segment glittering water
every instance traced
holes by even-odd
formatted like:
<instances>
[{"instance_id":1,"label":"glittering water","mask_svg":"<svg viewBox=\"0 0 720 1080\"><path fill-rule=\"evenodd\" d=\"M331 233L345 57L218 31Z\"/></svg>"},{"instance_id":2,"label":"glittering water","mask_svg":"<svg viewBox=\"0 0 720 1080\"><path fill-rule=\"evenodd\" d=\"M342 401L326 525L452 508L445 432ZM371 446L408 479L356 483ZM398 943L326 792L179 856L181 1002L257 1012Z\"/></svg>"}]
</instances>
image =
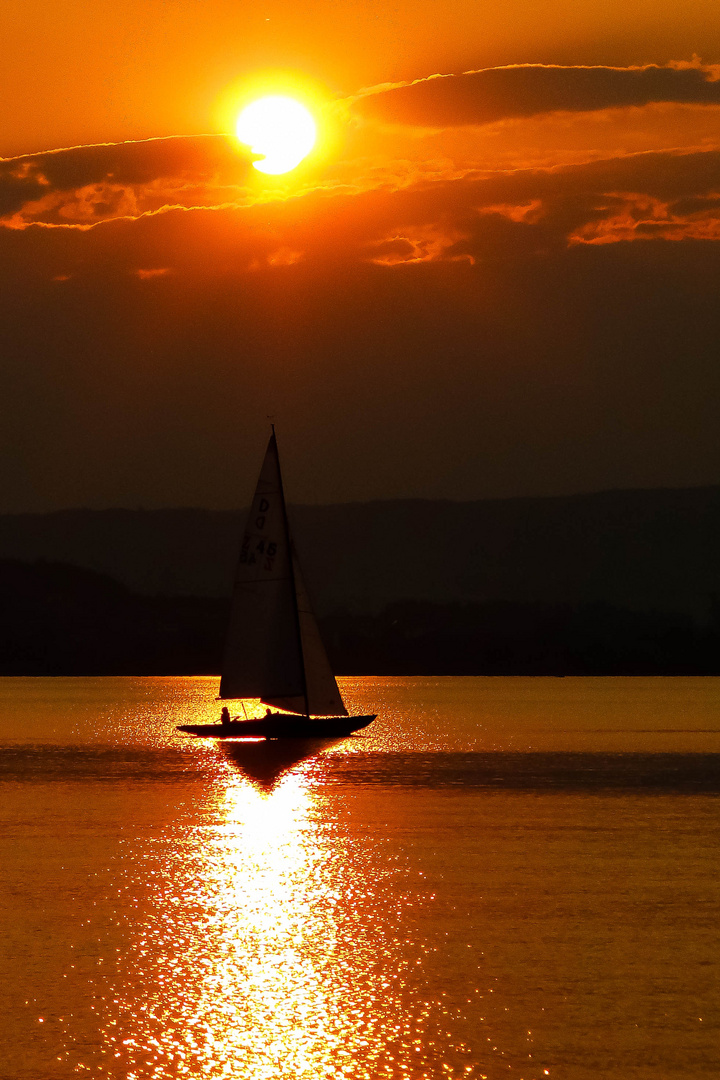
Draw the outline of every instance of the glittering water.
<instances>
[{"instance_id":1,"label":"glittering water","mask_svg":"<svg viewBox=\"0 0 720 1080\"><path fill-rule=\"evenodd\" d=\"M347 679L342 687L353 711L378 711L382 718L363 734L330 744L206 743L175 733L175 725L214 718L216 679L1 679L2 751L0 1074L4 1080L45 1080L82 1075L136 1080L196 1077L271 1080L519 1077L525 1080L681 1080L720 1076L720 836L720 680L710 679Z\"/></svg>"}]
</instances>

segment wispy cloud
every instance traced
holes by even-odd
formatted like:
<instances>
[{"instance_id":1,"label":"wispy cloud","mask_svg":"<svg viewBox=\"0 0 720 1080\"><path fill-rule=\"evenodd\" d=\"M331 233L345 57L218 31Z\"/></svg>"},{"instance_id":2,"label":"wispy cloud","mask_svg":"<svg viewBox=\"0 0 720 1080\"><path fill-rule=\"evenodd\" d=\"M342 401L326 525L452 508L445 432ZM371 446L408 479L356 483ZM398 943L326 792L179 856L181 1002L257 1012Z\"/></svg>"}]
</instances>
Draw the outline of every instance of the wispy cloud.
<instances>
[{"instance_id":1,"label":"wispy cloud","mask_svg":"<svg viewBox=\"0 0 720 1080\"><path fill-rule=\"evenodd\" d=\"M95 227L59 228L51 222L0 231L0 243L11 243L17 259L22 253L35 272L53 280L99 273L128 274L143 279L168 275L239 276L262 268L280 273L299 264L318 267L378 264L386 266L466 260L474 264L542 257L576 246L655 240L720 239L720 151L639 154L559 168L522 170L486 175L470 172L463 176L397 185L384 184L358 193L315 191L293 199L241 206L168 207L162 212L120 216Z\"/></svg>"},{"instance_id":2,"label":"wispy cloud","mask_svg":"<svg viewBox=\"0 0 720 1080\"><path fill-rule=\"evenodd\" d=\"M251 159L236 141L224 136L209 135L193 137L173 137L133 142L80 146L0 160L0 219L17 227L32 221L49 223L86 225L123 216L135 216L170 205L201 206L243 201Z\"/></svg>"},{"instance_id":3,"label":"wispy cloud","mask_svg":"<svg viewBox=\"0 0 720 1080\"><path fill-rule=\"evenodd\" d=\"M496 258L505 250L535 251L639 239L715 239L720 235L720 152L717 148L612 154L571 164L538 168L482 169L480 161L436 158L409 161L378 153L366 160L339 162L290 198L259 196L252 188L249 156L226 136L203 136L75 147L0 161L0 224L6 233L31 229L87 234L87 241L53 242L48 250L67 254L47 267L52 278L76 272L81 250L106 248L111 239L91 241L88 234L111 227L115 254L107 253L108 262L140 278L182 268L203 248L217 265L232 264L237 270L267 266L279 270L300 263L374 262L382 265ZM360 108L375 100L393 112L395 101L412 102L411 117L450 118L460 125L489 102L487 77L497 78L494 109L531 110L561 100L583 107L646 102L675 94L674 100L720 99L718 71L696 65L662 68L556 68L533 66L489 70L391 88L358 100ZM424 97L396 98L403 92Z\"/></svg>"}]
</instances>

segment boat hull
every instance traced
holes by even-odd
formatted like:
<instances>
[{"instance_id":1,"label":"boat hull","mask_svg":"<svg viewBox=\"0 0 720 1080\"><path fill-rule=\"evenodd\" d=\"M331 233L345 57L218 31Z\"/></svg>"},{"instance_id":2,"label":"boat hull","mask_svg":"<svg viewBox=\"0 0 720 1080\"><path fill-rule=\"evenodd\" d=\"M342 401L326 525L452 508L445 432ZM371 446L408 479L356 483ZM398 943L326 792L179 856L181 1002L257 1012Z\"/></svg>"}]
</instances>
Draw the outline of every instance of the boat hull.
<instances>
[{"instance_id":1,"label":"boat hull","mask_svg":"<svg viewBox=\"0 0 720 1080\"><path fill-rule=\"evenodd\" d=\"M249 738L286 739L330 738L345 736L366 727L376 718L376 714L363 716L332 717L315 719L279 714L272 714L263 718L204 725L179 725L177 730L199 737L212 738Z\"/></svg>"}]
</instances>

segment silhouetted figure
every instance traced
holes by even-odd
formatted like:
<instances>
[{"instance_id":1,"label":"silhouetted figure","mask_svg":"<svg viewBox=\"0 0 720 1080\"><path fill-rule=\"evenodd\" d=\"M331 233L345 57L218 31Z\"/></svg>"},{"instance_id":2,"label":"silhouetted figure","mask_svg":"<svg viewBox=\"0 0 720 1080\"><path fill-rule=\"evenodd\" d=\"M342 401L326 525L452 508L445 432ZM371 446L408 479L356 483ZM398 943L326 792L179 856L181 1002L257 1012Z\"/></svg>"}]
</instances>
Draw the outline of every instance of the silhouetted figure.
<instances>
[{"instance_id":1,"label":"silhouetted figure","mask_svg":"<svg viewBox=\"0 0 720 1080\"><path fill-rule=\"evenodd\" d=\"M221 711L221 724L224 725L230 724L231 718L227 707L223 707Z\"/></svg>"}]
</instances>

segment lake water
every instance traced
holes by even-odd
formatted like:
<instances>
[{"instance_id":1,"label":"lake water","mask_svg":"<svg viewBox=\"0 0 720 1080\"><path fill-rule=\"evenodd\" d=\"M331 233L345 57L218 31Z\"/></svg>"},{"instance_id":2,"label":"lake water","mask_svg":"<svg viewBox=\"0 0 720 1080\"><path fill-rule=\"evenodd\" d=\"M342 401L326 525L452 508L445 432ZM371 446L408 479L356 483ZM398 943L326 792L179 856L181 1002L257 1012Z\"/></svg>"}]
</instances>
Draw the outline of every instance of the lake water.
<instances>
[{"instance_id":1,"label":"lake water","mask_svg":"<svg viewBox=\"0 0 720 1080\"><path fill-rule=\"evenodd\" d=\"M720 1076L720 679L360 678L341 680L351 711L380 713L375 725L352 738L325 745L203 742L177 733L174 725L215 719L217 680L201 678L0 679L2 785L0 1055L2 1080L46 1080L83 1075L134 1080L199 1077L235 1080L510 1078L528 1080L693 1080Z\"/></svg>"}]
</instances>

